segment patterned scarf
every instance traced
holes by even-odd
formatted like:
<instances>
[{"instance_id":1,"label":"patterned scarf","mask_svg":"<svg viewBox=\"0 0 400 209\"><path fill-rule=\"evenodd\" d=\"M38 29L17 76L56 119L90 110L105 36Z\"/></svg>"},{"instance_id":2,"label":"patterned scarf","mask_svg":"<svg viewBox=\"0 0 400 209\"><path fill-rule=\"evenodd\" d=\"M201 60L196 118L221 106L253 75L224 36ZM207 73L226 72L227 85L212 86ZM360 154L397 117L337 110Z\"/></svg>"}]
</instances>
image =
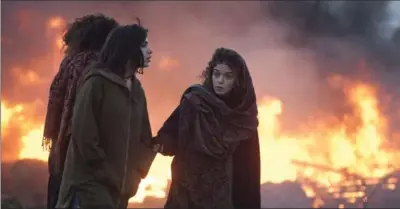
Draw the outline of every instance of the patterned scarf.
<instances>
[{"instance_id":1,"label":"patterned scarf","mask_svg":"<svg viewBox=\"0 0 400 209\"><path fill-rule=\"evenodd\" d=\"M43 137L43 145L46 149L50 150L49 163L52 164L50 161L57 159L55 162L63 163L68 144L67 142L70 134L70 130L73 107L75 99L77 86L82 75L84 75L87 68L92 62L96 60L97 55L93 52L81 52L76 54L65 57L61 63L60 68L53 80L50 87L49 98ZM56 157L53 155L59 155Z\"/></svg>"}]
</instances>

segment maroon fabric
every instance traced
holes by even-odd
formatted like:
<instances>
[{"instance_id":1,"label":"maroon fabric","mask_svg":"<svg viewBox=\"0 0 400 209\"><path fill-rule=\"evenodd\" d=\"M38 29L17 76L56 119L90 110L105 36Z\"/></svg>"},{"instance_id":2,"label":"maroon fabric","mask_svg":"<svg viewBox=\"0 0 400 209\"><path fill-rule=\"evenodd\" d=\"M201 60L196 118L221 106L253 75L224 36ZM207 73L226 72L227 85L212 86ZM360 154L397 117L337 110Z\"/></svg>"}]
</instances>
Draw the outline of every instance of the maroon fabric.
<instances>
[{"instance_id":1,"label":"maroon fabric","mask_svg":"<svg viewBox=\"0 0 400 209\"><path fill-rule=\"evenodd\" d=\"M261 207L260 192L260 156L257 126L258 127L256 96L250 76L246 67L241 73L242 85L236 92L240 92L240 95L233 95L236 105L229 104L229 100L223 100L201 85L193 85L185 91L179 105L161 128L155 141L161 144L161 153L165 155L173 155L174 157L171 167L172 175L171 185L165 208L172 208L176 209L183 208L211 209L216 208L257 209ZM228 168L231 161L231 169Z\"/></svg>"},{"instance_id":2,"label":"maroon fabric","mask_svg":"<svg viewBox=\"0 0 400 209\"><path fill-rule=\"evenodd\" d=\"M65 57L61 63L60 68L53 80L50 87L49 98L43 136L43 144L46 148L50 148L49 165L50 172L60 172L63 166L68 145L68 139L70 135L71 120L78 82L83 74L85 74L85 70L96 58L96 54L93 52L83 52Z\"/></svg>"}]
</instances>

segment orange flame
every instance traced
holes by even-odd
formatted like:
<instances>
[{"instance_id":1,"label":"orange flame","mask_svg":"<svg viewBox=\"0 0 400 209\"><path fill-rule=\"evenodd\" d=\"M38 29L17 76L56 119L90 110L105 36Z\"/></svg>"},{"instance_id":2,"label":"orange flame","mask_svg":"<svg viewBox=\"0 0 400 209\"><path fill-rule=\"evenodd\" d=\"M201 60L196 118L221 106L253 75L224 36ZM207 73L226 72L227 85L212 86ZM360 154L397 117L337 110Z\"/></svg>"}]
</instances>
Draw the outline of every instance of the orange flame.
<instances>
[{"instance_id":1,"label":"orange flame","mask_svg":"<svg viewBox=\"0 0 400 209\"><path fill-rule=\"evenodd\" d=\"M393 171L391 167L398 166L399 153L385 149L381 147L387 138L386 131L386 118L379 112L378 102L374 88L363 83L358 83L345 88L345 92L354 108L354 115L347 115L345 121L334 126L330 124L324 124L324 120L316 121L315 125L301 133L289 135L284 133L279 126L279 116L282 112L284 106L279 100L265 97L260 101L259 110L259 116L260 124L259 129L261 148L262 173L261 177L262 183L268 182L279 183L285 181L294 181L306 178L311 179L317 184L328 189L333 186L346 184L346 176L338 172L326 171L311 167L305 168L298 165L297 161L329 167L338 170L346 169L347 171L368 179L377 179ZM148 196L164 198L166 193L167 182L170 178L169 167L170 159L158 155L148 175L142 182L137 195L129 202L142 202ZM31 158L47 160L47 153L42 150L40 141L43 127L39 124L32 124L24 128L24 136L22 137L23 147L20 152L20 158ZM7 126L11 119L24 120L24 106L20 104L10 107L2 102L1 126L3 131L7 132ZM347 131L346 122L360 121L355 131ZM317 191L304 185L304 189L307 195L311 197L315 196ZM362 192L344 194L345 198L353 199L362 196ZM397 179L392 179L388 182L387 187L393 189Z\"/></svg>"},{"instance_id":2,"label":"orange flame","mask_svg":"<svg viewBox=\"0 0 400 209\"><path fill-rule=\"evenodd\" d=\"M388 139L387 126L387 120L380 110L375 88L370 84L346 79L340 76L332 76L329 81L332 87L343 89L349 103L353 108L353 113L345 116L343 121L329 114L319 119L302 124L303 129L297 133L288 134L280 125L279 116L283 111L284 105L278 98L261 97L259 105L259 131L261 150L261 179L262 183L268 182L279 183L285 181L301 181L305 179L314 183L332 193L336 192L333 186L355 184L354 180L347 180L347 173L368 179L373 182L393 171L393 168L399 168L400 161L398 152L382 147ZM47 161L47 153L42 149L41 144L43 125L30 120L26 117L29 111L28 104L9 105L3 97L1 104L1 121L2 137L7 134L9 123L19 123L23 135L20 139L24 145L20 151L19 158L33 158ZM157 156L147 177L143 179L135 197L131 198L130 202L143 202L146 197L165 198L168 181L171 177L170 168L171 158ZM60 18L54 18L48 21L49 28L58 29L66 23ZM304 183L303 188L308 197L315 197L318 191L313 187ZM345 193L342 197L347 198L351 201L363 195L362 191ZM160 68L171 65L178 66L177 62L166 56L160 64ZM391 178L385 186L390 189L394 189L397 179ZM323 205L323 201L317 197L314 203L315 207ZM34 73L30 74L29 82L37 82L37 78ZM57 35L55 45L59 50L60 37ZM59 56L57 60L59 64Z\"/></svg>"},{"instance_id":3,"label":"orange flame","mask_svg":"<svg viewBox=\"0 0 400 209\"><path fill-rule=\"evenodd\" d=\"M282 103L276 99L262 99L259 109L260 125L259 129L261 144L262 160L262 182L270 182L279 183L286 180L292 181L306 178L310 179L320 187L331 188L332 186L348 184L345 173L350 173L366 179L376 180L392 172L394 167L399 168L398 160L400 156L397 151L385 150L383 145L387 139L386 120L379 109L375 88L365 83L346 81L343 87L346 95L354 110L354 114L345 116L345 121L336 125L325 123L324 119L316 121L314 125L307 127L304 132L293 135L283 134L279 128L278 116L282 110ZM361 191L343 194L342 198L346 198L353 202L355 197L361 197L365 194ZM316 196L316 191L305 185L304 189L308 197ZM348 125L358 121L357 127L354 131L350 131ZM314 167L299 167L299 162L310 165L317 165ZM336 77L336 81L345 81L345 79Z\"/></svg>"}]
</instances>

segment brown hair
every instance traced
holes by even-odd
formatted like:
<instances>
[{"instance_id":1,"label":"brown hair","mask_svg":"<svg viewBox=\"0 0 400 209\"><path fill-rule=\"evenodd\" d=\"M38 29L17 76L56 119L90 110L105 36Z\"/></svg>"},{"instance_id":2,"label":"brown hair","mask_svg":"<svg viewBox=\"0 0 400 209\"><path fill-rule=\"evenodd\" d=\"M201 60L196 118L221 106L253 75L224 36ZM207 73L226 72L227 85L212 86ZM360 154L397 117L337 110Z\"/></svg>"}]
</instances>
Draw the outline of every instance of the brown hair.
<instances>
[{"instance_id":1,"label":"brown hair","mask_svg":"<svg viewBox=\"0 0 400 209\"><path fill-rule=\"evenodd\" d=\"M244 96L248 83L245 74L248 75L248 69L246 64L244 60L241 55L240 55L235 51L231 49L225 48L219 48L215 50L215 51L205 70L202 72L201 77L203 81L203 85L208 91L214 92L213 87L212 80L212 76L214 68L217 64L225 64L229 66L236 75L236 83L231 93L230 97L234 97L239 100ZM240 101L234 102L236 103Z\"/></svg>"},{"instance_id":2,"label":"brown hair","mask_svg":"<svg viewBox=\"0 0 400 209\"><path fill-rule=\"evenodd\" d=\"M101 14L92 14L80 17L76 19L71 23L67 27L67 29L63 37L64 52L69 55L74 54L85 51L92 51L96 52L100 51L107 37L112 30L118 26L118 24L116 20L110 17L108 17L100 13Z\"/></svg>"}]
</instances>

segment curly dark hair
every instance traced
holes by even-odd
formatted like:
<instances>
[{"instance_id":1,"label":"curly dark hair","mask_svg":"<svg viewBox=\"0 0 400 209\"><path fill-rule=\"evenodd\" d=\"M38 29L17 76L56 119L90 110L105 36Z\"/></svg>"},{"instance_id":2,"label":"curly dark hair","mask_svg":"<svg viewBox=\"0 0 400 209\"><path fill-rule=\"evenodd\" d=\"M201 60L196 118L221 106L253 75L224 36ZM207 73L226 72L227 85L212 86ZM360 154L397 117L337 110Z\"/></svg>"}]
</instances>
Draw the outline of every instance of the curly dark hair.
<instances>
[{"instance_id":1,"label":"curly dark hair","mask_svg":"<svg viewBox=\"0 0 400 209\"><path fill-rule=\"evenodd\" d=\"M66 31L63 37L64 51L67 54L73 54L85 51L92 51L96 52L100 51L109 33L115 28L119 25L117 21L110 17L105 16L104 14L99 13L95 14L86 15L82 17L78 18L67 26Z\"/></svg>"},{"instance_id":2,"label":"curly dark hair","mask_svg":"<svg viewBox=\"0 0 400 209\"><path fill-rule=\"evenodd\" d=\"M131 25L120 26L116 28L111 32L101 50L98 62L99 66L107 68L119 76L124 77L126 69L125 68L126 64L130 61L133 63L133 67L138 68L137 72L141 73L139 68L143 65L143 55L141 51L141 47L146 44L146 40L148 32L148 30L138 24L133 24Z\"/></svg>"},{"instance_id":3,"label":"curly dark hair","mask_svg":"<svg viewBox=\"0 0 400 209\"><path fill-rule=\"evenodd\" d=\"M232 91L232 95L238 96L243 95L244 91L245 85L247 85L244 74L248 71L247 66L242 56L235 51L231 49L225 48L217 48L212 56L211 60L208 62L208 66L206 68L202 73L200 77L203 81L203 86L210 91L213 92L212 76L213 72L215 66L219 64L225 64L229 66L237 77L235 85Z\"/></svg>"}]
</instances>

